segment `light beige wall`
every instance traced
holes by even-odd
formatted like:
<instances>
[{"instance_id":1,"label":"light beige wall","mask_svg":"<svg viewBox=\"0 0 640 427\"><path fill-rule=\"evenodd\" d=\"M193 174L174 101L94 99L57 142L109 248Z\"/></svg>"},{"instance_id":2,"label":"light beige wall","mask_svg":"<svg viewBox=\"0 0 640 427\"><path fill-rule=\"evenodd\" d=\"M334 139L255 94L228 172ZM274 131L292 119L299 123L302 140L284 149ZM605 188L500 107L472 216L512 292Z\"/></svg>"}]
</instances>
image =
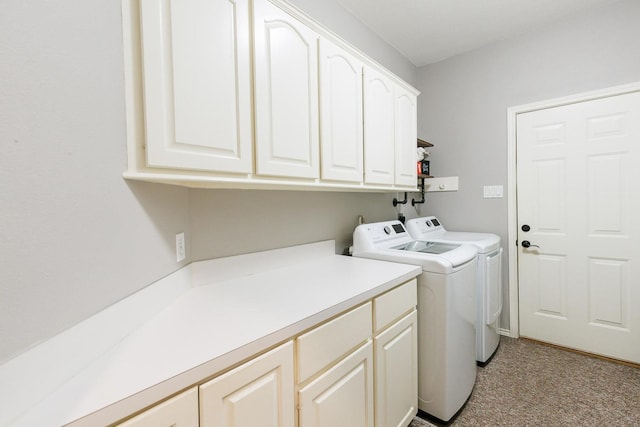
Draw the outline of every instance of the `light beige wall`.
<instances>
[{"instance_id":1,"label":"light beige wall","mask_svg":"<svg viewBox=\"0 0 640 427\"><path fill-rule=\"evenodd\" d=\"M195 261L199 260L331 239L336 239L336 253L343 253L350 244L358 216L362 214L367 222L395 219L396 211L392 204L393 194L369 193L346 193L285 191L191 190L191 246Z\"/></svg>"},{"instance_id":2,"label":"light beige wall","mask_svg":"<svg viewBox=\"0 0 640 427\"><path fill-rule=\"evenodd\" d=\"M640 80L640 1L628 0L561 21L522 36L419 69L418 88L422 93L419 99L419 135L435 144L431 160L432 173L439 176L459 175L461 189L456 193L429 194L423 212L437 215L448 229L492 232L500 235L505 246L507 237L507 199L483 199L483 185L503 185L507 193L507 125L506 112L509 107L632 82ZM502 317L503 325L508 326L507 269L505 264L504 273L505 310Z\"/></svg>"},{"instance_id":3,"label":"light beige wall","mask_svg":"<svg viewBox=\"0 0 640 427\"><path fill-rule=\"evenodd\" d=\"M330 30L379 63L412 85L416 85L417 73L417 68L394 48L345 10L334 0L288 0L294 5Z\"/></svg>"},{"instance_id":4,"label":"light beige wall","mask_svg":"<svg viewBox=\"0 0 640 427\"><path fill-rule=\"evenodd\" d=\"M123 71L120 2L109 0L96 1L68 0L63 2L4 0L0 9L0 187L0 361L70 326L178 268L174 255L175 233L188 228L188 189L128 183L120 176L126 165Z\"/></svg>"}]
</instances>

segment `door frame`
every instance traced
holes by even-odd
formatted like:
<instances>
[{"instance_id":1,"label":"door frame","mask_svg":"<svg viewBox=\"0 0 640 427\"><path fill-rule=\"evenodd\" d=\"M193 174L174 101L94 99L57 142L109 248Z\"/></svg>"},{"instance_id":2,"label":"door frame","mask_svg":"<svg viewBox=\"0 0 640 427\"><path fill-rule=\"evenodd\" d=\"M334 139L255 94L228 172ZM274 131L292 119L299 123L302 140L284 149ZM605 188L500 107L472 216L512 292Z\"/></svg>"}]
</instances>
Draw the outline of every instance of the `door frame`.
<instances>
[{"instance_id":1,"label":"door frame","mask_svg":"<svg viewBox=\"0 0 640 427\"><path fill-rule=\"evenodd\" d=\"M518 237L517 206L517 168L516 164L517 142L517 133L516 118L518 114L587 101L640 91L640 82L628 84L592 91L511 107L507 108L507 143L508 179L507 183L508 225L508 259L509 313L509 330L501 330L502 333L513 338L519 338L519 294L518 271L518 247L516 243Z\"/></svg>"}]
</instances>

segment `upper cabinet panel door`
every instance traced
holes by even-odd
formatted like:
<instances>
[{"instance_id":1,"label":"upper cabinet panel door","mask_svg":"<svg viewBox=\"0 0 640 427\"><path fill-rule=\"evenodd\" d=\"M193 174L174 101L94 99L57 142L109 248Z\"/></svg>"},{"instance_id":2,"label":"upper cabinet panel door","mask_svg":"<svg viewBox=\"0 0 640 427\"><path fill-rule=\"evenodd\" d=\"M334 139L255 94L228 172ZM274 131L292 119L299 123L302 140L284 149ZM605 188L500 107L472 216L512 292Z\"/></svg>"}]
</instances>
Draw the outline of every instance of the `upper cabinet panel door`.
<instances>
[{"instance_id":1,"label":"upper cabinet panel door","mask_svg":"<svg viewBox=\"0 0 640 427\"><path fill-rule=\"evenodd\" d=\"M141 30L143 63L144 105L147 160L148 166L226 172L252 172L251 87L249 37L249 16L247 2L230 0L141 0Z\"/></svg>"},{"instance_id":2,"label":"upper cabinet panel door","mask_svg":"<svg viewBox=\"0 0 640 427\"><path fill-rule=\"evenodd\" d=\"M395 88L395 184L398 186L404 186L415 187L417 182L416 153L417 129L417 96L397 85Z\"/></svg>"},{"instance_id":3,"label":"upper cabinet panel door","mask_svg":"<svg viewBox=\"0 0 640 427\"><path fill-rule=\"evenodd\" d=\"M320 84L321 126L320 130L321 142L321 178L325 179L360 183L363 179L363 150L362 83L363 63L333 43L325 39L320 39Z\"/></svg>"},{"instance_id":4,"label":"upper cabinet panel door","mask_svg":"<svg viewBox=\"0 0 640 427\"><path fill-rule=\"evenodd\" d=\"M364 152L365 184L394 184L394 139L395 135L394 116L394 101L393 82L385 76L369 67L365 67L364 74Z\"/></svg>"},{"instance_id":5,"label":"upper cabinet panel door","mask_svg":"<svg viewBox=\"0 0 640 427\"><path fill-rule=\"evenodd\" d=\"M255 103L256 115L256 172L261 175L313 178L319 178L318 81L318 35L299 21L265 0L255 0L254 5Z\"/></svg>"}]
</instances>

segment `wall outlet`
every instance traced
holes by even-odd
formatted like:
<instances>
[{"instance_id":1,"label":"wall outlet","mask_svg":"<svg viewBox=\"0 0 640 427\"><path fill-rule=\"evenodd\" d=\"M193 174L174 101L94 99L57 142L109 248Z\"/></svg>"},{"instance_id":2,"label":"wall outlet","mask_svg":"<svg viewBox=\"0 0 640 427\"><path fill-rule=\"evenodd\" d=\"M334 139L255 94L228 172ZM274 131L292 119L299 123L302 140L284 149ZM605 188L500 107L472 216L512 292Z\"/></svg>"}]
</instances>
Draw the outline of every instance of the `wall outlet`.
<instances>
[{"instance_id":1,"label":"wall outlet","mask_svg":"<svg viewBox=\"0 0 640 427\"><path fill-rule=\"evenodd\" d=\"M183 261L186 257L185 237L184 232L183 232L176 234L176 256L177 262Z\"/></svg>"}]
</instances>

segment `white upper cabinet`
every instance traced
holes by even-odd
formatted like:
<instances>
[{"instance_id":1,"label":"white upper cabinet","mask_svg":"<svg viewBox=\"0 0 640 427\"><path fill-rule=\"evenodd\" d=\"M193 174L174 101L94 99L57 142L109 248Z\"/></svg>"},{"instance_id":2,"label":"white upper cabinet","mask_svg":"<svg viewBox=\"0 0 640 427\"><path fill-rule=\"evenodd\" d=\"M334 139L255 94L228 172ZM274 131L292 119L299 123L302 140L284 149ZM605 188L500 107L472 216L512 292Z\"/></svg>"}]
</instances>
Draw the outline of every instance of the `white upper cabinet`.
<instances>
[{"instance_id":1,"label":"white upper cabinet","mask_svg":"<svg viewBox=\"0 0 640 427\"><path fill-rule=\"evenodd\" d=\"M416 155L417 127L417 96L396 84L395 91L395 186L415 187L417 178Z\"/></svg>"},{"instance_id":2,"label":"white upper cabinet","mask_svg":"<svg viewBox=\"0 0 640 427\"><path fill-rule=\"evenodd\" d=\"M417 182L416 159L417 123L417 94L403 87L384 74L370 67L365 67L364 72L364 155L365 175L364 180L366 184L374 184L393 185L397 187L415 187Z\"/></svg>"},{"instance_id":3,"label":"white upper cabinet","mask_svg":"<svg viewBox=\"0 0 640 427\"><path fill-rule=\"evenodd\" d=\"M321 149L321 179L354 182L363 182L363 108L362 87L363 63L355 57L323 37L320 41L320 109L321 125L320 129Z\"/></svg>"},{"instance_id":4,"label":"white upper cabinet","mask_svg":"<svg viewBox=\"0 0 640 427\"><path fill-rule=\"evenodd\" d=\"M415 160L417 91L283 0L122 0L126 107L127 111L128 170L123 174L126 178L204 188L310 189L327 190L386 191L407 190L416 188Z\"/></svg>"},{"instance_id":5,"label":"white upper cabinet","mask_svg":"<svg viewBox=\"0 0 640 427\"><path fill-rule=\"evenodd\" d=\"M256 173L260 175L281 176L299 178L319 178L318 61L318 43L319 35L304 24L266 0L254 0L255 103L256 121Z\"/></svg>"},{"instance_id":6,"label":"white upper cabinet","mask_svg":"<svg viewBox=\"0 0 640 427\"><path fill-rule=\"evenodd\" d=\"M250 65L249 14L247 2L228 0L140 0L140 29L142 61L144 124L147 165L153 167L241 173L252 172L251 85Z\"/></svg>"},{"instance_id":7,"label":"white upper cabinet","mask_svg":"<svg viewBox=\"0 0 640 427\"><path fill-rule=\"evenodd\" d=\"M394 115L394 85L390 78L370 67L365 67L364 72L364 162L365 172L364 181L368 184L394 184L394 140L395 136Z\"/></svg>"}]
</instances>

